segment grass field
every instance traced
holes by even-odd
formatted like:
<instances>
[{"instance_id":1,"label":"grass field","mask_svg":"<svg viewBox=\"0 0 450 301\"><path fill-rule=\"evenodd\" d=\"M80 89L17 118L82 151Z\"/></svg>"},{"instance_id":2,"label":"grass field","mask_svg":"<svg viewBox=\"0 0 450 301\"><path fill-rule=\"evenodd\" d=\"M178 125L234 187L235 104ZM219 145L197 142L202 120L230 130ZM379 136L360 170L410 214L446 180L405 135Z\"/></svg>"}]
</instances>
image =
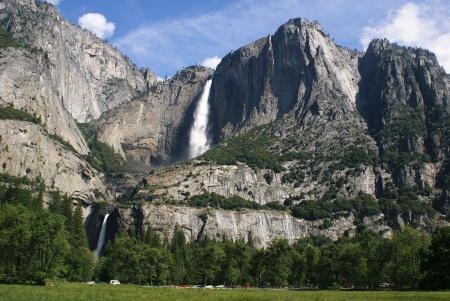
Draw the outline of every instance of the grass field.
<instances>
[{"instance_id":1,"label":"grass field","mask_svg":"<svg viewBox=\"0 0 450 301\"><path fill-rule=\"evenodd\" d=\"M76 284L64 283L54 287L50 287L19 285L0 285L0 301L9 300L19 301L42 300L49 301L102 300L112 301L119 300L131 301L136 300L142 301L149 300L168 300L172 301L181 300L206 301L247 300L270 301L285 300L320 301L325 300L329 301L344 300L348 301L355 300L363 300L367 301L374 300L410 301L419 300L450 300L450 292L406 292L384 291L377 292L355 291L299 291L277 290L266 290L252 289L248 290L234 289L180 289L145 287L132 285L122 285L114 286L106 284L100 285Z\"/></svg>"}]
</instances>

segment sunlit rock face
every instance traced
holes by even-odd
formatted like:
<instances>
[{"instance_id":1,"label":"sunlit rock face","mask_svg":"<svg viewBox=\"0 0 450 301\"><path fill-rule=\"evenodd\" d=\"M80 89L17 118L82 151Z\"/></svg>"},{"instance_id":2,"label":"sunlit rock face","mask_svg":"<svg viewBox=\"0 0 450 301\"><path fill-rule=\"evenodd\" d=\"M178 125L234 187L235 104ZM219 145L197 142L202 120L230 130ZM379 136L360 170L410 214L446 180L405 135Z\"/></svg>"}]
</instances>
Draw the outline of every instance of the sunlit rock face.
<instances>
[{"instance_id":1,"label":"sunlit rock face","mask_svg":"<svg viewBox=\"0 0 450 301\"><path fill-rule=\"evenodd\" d=\"M194 111L199 101L207 81L215 71L201 66L192 66L179 71L174 77L155 84L142 96L105 113L100 119L93 124L92 128L98 130L98 138L110 145L125 158L130 157L148 167L155 167L188 158L189 154L189 143L190 133L194 118Z\"/></svg>"},{"instance_id":2,"label":"sunlit rock face","mask_svg":"<svg viewBox=\"0 0 450 301\"><path fill-rule=\"evenodd\" d=\"M58 94L54 95L63 103L66 110L79 122L83 122L98 118L101 113L146 91L149 85L157 81L152 71L138 69L130 60L122 55L120 51L88 31L65 20L54 6L42 2L28 1L4 0L0 12L0 22L13 33L15 38L20 42L35 48L46 54L46 59L49 66L49 84L53 85Z\"/></svg>"},{"instance_id":3,"label":"sunlit rock face","mask_svg":"<svg viewBox=\"0 0 450 301\"><path fill-rule=\"evenodd\" d=\"M239 212L223 210L207 210L198 208L157 205L148 204L141 207L136 207L128 209L118 208L112 213L108 223L111 223L111 228L127 228L133 225L141 225L150 226L163 235L172 236L175 227L182 229L188 241L195 241L202 235L206 235L212 239L219 238L224 236L233 241L242 240L247 241L250 234L256 248L264 248L273 240L281 238L287 238L291 244L299 239L313 235L324 235L334 240L342 236L346 233L354 233L356 228L353 224L353 216L339 219L334 221L332 226L326 229L319 229L321 221L312 222L294 218L287 213L276 212L268 210L255 211L245 210ZM377 231L388 233L389 229L385 224L379 222L380 217L367 222L368 227L376 227Z\"/></svg>"},{"instance_id":4,"label":"sunlit rock face","mask_svg":"<svg viewBox=\"0 0 450 301\"><path fill-rule=\"evenodd\" d=\"M224 57L218 66L213 81L211 95L212 109L216 139L228 136L235 131L245 131L254 126L268 123L288 113L295 111L301 122L306 125L315 122L330 111L337 114L344 114L357 110L355 105L359 80L358 65L359 53L335 45L331 37L323 31L319 23L315 22L311 23L304 19L292 19L277 30L275 34L258 40L235 51Z\"/></svg>"},{"instance_id":5,"label":"sunlit rock face","mask_svg":"<svg viewBox=\"0 0 450 301\"><path fill-rule=\"evenodd\" d=\"M101 175L82 159L91 151L75 123L92 121L89 131L145 171L191 157L189 146L198 105L205 90L210 90L205 137L215 147L226 149L227 138L246 137L255 141L270 141L252 151L268 152L256 163L243 158L238 162L219 163L202 157L150 172L132 191L133 205L119 207L111 213L105 235L107 241L119 227L128 228L137 217L145 224L170 232L177 225L181 226L191 241L204 234L214 238L223 234L234 240L245 237L251 232L258 247L264 247L273 238L286 237L291 242L305 236L323 234L333 239L354 233L357 222L350 212L345 218L337 218L324 230L323 221L307 221L295 218L285 212L244 210L236 211L187 207L188 198L207 192L229 197L236 196L263 205L273 202L283 203L293 196L296 202L355 198L362 192L375 197L381 196L387 187L429 186L433 193L419 198L420 202L434 205L442 214L447 214L450 201L448 185L450 141L450 78L439 65L434 55L426 50L401 47L384 40L374 40L364 53L337 46L319 24L302 19L291 19L273 34L242 47L224 57L216 70L195 66L182 69L172 78L159 82L150 70L139 69L116 49L87 31L65 21L53 6L39 1L5 0L0 2L0 22L23 47L0 49L0 105L24 111L40 121L1 120L0 156L2 172L17 176L42 177L48 187L58 189L87 204L103 199L112 200ZM432 232L438 223L428 217L404 213L391 218L396 228L413 223ZM95 248L105 212L89 207L84 210L94 234L90 236L91 247ZM363 219L364 225L384 233L391 230L382 214ZM265 163L286 154L295 154L281 160L276 169ZM61 139L74 147L69 149ZM241 145L248 146L248 141L242 140Z\"/></svg>"}]
</instances>

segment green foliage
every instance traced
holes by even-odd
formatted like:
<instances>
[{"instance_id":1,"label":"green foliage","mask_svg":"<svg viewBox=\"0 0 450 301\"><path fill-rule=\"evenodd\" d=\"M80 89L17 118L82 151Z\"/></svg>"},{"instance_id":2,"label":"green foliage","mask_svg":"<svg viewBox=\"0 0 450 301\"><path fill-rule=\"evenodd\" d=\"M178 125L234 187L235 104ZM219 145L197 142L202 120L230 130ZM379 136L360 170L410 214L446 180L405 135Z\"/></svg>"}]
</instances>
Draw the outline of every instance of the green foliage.
<instances>
[{"instance_id":1,"label":"green foliage","mask_svg":"<svg viewBox=\"0 0 450 301\"><path fill-rule=\"evenodd\" d=\"M401 104L398 103L391 109L396 113L395 117L385 130L380 133L380 137L388 139L389 138L402 138L419 137L425 135L426 131L426 127L425 122L422 117L424 115L418 109L416 110L406 105Z\"/></svg>"},{"instance_id":2,"label":"green foliage","mask_svg":"<svg viewBox=\"0 0 450 301\"><path fill-rule=\"evenodd\" d=\"M63 196L58 192L51 192L47 211L43 207L43 194L45 187L42 182L36 182L21 178L7 177L3 175L4 185L0 186L0 244L0 281L12 282L31 281L42 284L49 278L64 278L71 280L84 281L92 278L92 253L87 246L87 237L81 208L77 208L73 213L71 202L67 196ZM12 233L16 233L17 238L12 237Z\"/></svg>"},{"instance_id":3,"label":"green foliage","mask_svg":"<svg viewBox=\"0 0 450 301\"><path fill-rule=\"evenodd\" d=\"M319 219L334 219L332 218L352 211L356 218L357 219L361 220L365 217L379 214L381 211L376 200L372 196L362 193L360 193L357 197L349 200L339 199L334 200L334 202L329 201L326 194L322 199L315 201L303 201L299 204L293 207L292 214L295 217L301 218L312 221Z\"/></svg>"},{"instance_id":4,"label":"green foliage","mask_svg":"<svg viewBox=\"0 0 450 301\"><path fill-rule=\"evenodd\" d=\"M448 258L450 258L450 227L447 226L440 229L438 231L432 238L430 247L427 252L424 253L423 259L421 262L421 271L425 276L421 283L421 287L425 289L440 290L446 290L450 289L450 264Z\"/></svg>"},{"instance_id":5,"label":"green foliage","mask_svg":"<svg viewBox=\"0 0 450 301\"><path fill-rule=\"evenodd\" d=\"M431 162L430 157L426 154L416 154L407 152L399 151L395 147L391 147L385 150L384 150L383 154L381 158L381 162L388 163L395 168L399 168L403 166L413 164L414 166L421 167L423 164Z\"/></svg>"},{"instance_id":6,"label":"green foliage","mask_svg":"<svg viewBox=\"0 0 450 301\"><path fill-rule=\"evenodd\" d=\"M12 107L8 106L9 107L0 107L0 119L7 120L15 120L31 122L37 124L41 124L41 119L42 118L31 115L25 111L16 109Z\"/></svg>"},{"instance_id":7,"label":"green foliage","mask_svg":"<svg viewBox=\"0 0 450 301\"><path fill-rule=\"evenodd\" d=\"M415 217L426 215L433 217L437 214L433 208L431 203L419 199L419 195L425 196L429 196L431 192L428 187L422 188L415 186L404 186L397 189L390 183L386 183L383 195L379 200L379 206L382 212L387 216L394 216L403 213L410 213Z\"/></svg>"},{"instance_id":8,"label":"green foliage","mask_svg":"<svg viewBox=\"0 0 450 301\"><path fill-rule=\"evenodd\" d=\"M123 159L121 155L116 153L113 148L105 143L101 142L98 138L97 133L89 134L89 124L83 123L85 124L80 123L78 126L83 134L90 150L90 153L86 156L86 161L96 169L102 172L108 176L114 173L118 173L127 172L131 170L127 162Z\"/></svg>"},{"instance_id":9,"label":"green foliage","mask_svg":"<svg viewBox=\"0 0 450 301\"><path fill-rule=\"evenodd\" d=\"M333 205L331 202L317 201L303 201L299 204L294 206L292 210L292 215L295 217L304 219L312 221L314 220L327 218L332 219L332 213Z\"/></svg>"},{"instance_id":10,"label":"green foliage","mask_svg":"<svg viewBox=\"0 0 450 301\"><path fill-rule=\"evenodd\" d=\"M282 211L286 210L286 207L284 205L277 201L271 201L273 202L268 202L262 206L260 207L263 209L268 209Z\"/></svg>"},{"instance_id":11,"label":"green foliage","mask_svg":"<svg viewBox=\"0 0 450 301\"><path fill-rule=\"evenodd\" d=\"M393 239L393 250L391 263L389 267L390 271L390 277L392 286L396 288L408 288L417 289L423 276L420 272L421 258L422 254L429 248L430 242L430 237L426 234L419 230L407 227L401 232L395 232Z\"/></svg>"},{"instance_id":12,"label":"green foliage","mask_svg":"<svg viewBox=\"0 0 450 301\"><path fill-rule=\"evenodd\" d=\"M430 247L428 234L407 227L403 232L396 232L393 239L384 238L365 228L353 238L342 239L336 242L322 236L304 238L291 246L286 239L277 239L270 242L266 249L256 249L242 239L233 242L223 236L214 240L202 235L197 241L187 242L185 230L176 226L172 238L164 238L162 243L155 229L149 228L137 237L130 237L122 231L113 241L108 243L96 269L95 278L104 281L112 279L139 284L146 283L155 285L174 284L212 284L264 286L301 286L326 289L344 287L367 288L378 289L381 283L386 282L400 289L416 288L426 274L417 267L428 267L427 273L431 274L432 261L441 265L446 258L447 230L442 229ZM33 211L19 205L2 203L0 213L0 281L14 282L25 281L45 282L49 278L62 278L81 281L89 280L92 275L92 254L86 247L86 238L82 223L82 213L79 207L74 211L67 210L67 198L55 193L48 210ZM371 208L363 203L372 202L366 195L360 195L357 200L352 200L351 205ZM349 206L341 203L341 208Z\"/></svg>"},{"instance_id":13,"label":"green foliage","mask_svg":"<svg viewBox=\"0 0 450 301\"><path fill-rule=\"evenodd\" d=\"M54 140L58 142L67 148L67 149L76 154L78 154L78 153L74 147L67 141L65 140L61 137L57 135L53 134L49 134L49 137Z\"/></svg>"},{"instance_id":14,"label":"green foliage","mask_svg":"<svg viewBox=\"0 0 450 301\"><path fill-rule=\"evenodd\" d=\"M11 47L15 48L19 47L19 45L15 39L13 38L12 34L5 29L1 27L0 28L0 48L4 48Z\"/></svg>"},{"instance_id":15,"label":"green foliage","mask_svg":"<svg viewBox=\"0 0 450 301\"><path fill-rule=\"evenodd\" d=\"M192 196L187 204L194 207L209 207L228 210L238 210L243 208L254 209L260 209L261 207L259 204L253 201L249 201L239 196L235 195L228 198L213 192L214 193L210 193L206 191L203 194L199 195Z\"/></svg>"},{"instance_id":16,"label":"green foliage","mask_svg":"<svg viewBox=\"0 0 450 301\"><path fill-rule=\"evenodd\" d=\"M259 132L260 128L255 128L248 133L227 139L226 141L213 148L200 157L206 160L221 165L237 165L239 162L244 163L253 168L264 169L270 169L277 173L285 170L281 164L283 161L283 156L270 151L270 147L274 144L275 140L271 135L261 132Z\"/></svg>"},{"instance_id":17,"label":"green foliage","mask_svg":"<svg viewBox=\"0 0 450 301\"><path fill-rule=\"evenodd\" d=\"M382 150L381 161L390 165L395 168L412 164L420 166L431 161L427 153L414 153L411 149L410 145L416 143L416 139L420 139L426 135L427 129L423 114L419 109L414 109L406 105L400 104L396 104L391 108L393 116L396 116L390 120L383 130L378 133L378 137L383 145L389 146Z\"/></svg>"},{"instance_id":18,"label":"green foliage","mask_svg":"<svg viewBox=\"0 0 450 301\"><path fill-rule=\"evenodd\" d=\"M370 165L374 166L378 164L378 157L376 153L370 150L365 149L360 147L353 146L347 151L346 151L341 163L346 165L349 167L354 167L358 164L361 164Z\"/></svg>"},{"instance_id":19,"label":"green foliage","mask_svg":"<svg viewBox=\"0 0 450 301\"><path fill-rule=\"evenodd\" d=\"M21 205L29 209L34 210L42 210L43 206L43 193L45 190L45 186L43 182L32 181L26 177L19 178L12 176L8 174L0 174L0 181L4 185L0 185L0 205L2 204Z\"/></svg>"}]
</instances>

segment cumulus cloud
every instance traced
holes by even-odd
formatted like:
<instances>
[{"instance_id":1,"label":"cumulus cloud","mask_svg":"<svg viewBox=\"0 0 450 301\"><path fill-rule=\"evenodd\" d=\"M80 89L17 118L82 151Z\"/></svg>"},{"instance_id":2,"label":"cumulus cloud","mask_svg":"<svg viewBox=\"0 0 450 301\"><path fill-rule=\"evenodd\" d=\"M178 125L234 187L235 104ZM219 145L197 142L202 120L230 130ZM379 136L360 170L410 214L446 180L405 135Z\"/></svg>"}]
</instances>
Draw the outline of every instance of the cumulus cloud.
<instances>
[{"instance_id":1,"label":"cumulus cloud","mask_svg":"<svg viewBox=\"0 0 450 301\"><path fill-rule=\"evenodd\" d=\"M215 69L220 62L221 62L221 58L217 57L219 56L215 56L213 57L206 57L200 64L200 65L213 69Z\"/></svg>"},{"instance_id":2,"label":"cumulus cloud","mask_svg":"<svg viewBox=\"0 0 450 301\"><path fill-rule=\"evenodd\" d=\"M398 10L390 12L386 19L373 26L364 27L361 43L365 49L373 38L386 38L390 41L401 45L426 48L435 53L440 64L445 68L447 72L450 71L450 53L448 50L450 47L450 4L445 4L441 1L433 1L428 4L422 3L423 4L408 3L402 6Z\"/></svg>"},{"instance_id":3,"label":"cumulus cloud","mask_svg":"<svg viewBox=\"0 0 450 301\"><path fill-rule=\"evenodd\" d=\"M78 25L91 31L101 39L107 38L113 35L115 28L115 24L107 21L105 17L101 14L97 13L88 13L81 16L78 20Z\"/></svg>"}]
</instances>

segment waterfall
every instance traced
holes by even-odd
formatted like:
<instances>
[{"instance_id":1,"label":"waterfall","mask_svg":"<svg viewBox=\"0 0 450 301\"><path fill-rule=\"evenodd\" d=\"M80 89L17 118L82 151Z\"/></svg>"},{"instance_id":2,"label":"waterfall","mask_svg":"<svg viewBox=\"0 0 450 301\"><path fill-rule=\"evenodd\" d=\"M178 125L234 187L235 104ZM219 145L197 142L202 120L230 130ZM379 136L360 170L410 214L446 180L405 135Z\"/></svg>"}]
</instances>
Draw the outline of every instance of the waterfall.
<instances>
[{"instance_id":1,"label":"waterfall","mask_svg":"<svg viewBox=\"0 0 450 301\"><path fill-rule=\"evenodd\" d=\"M210 92L212 80L210 78L206 83L203 91L194 113L194 121L193 125L191 129L189 143L189 158L193 158L198 156L202 154L209 149L210 146L207 137L207 131L208 119L209 107L208 100Z\"/></svg>"},{"instance_id":2,"label":"waterfall","mask_svg":"<svg viewBox=\"0 0 450 301\"><path fill-rule=\"evenodd\" d=\"M96 250L94 251L97 259L99 259L101 254L103 245L104 243L106 228L107 221L109 214L106 214L103 221L101 230L98 241Z\"/></svg>"}]
</instances>

